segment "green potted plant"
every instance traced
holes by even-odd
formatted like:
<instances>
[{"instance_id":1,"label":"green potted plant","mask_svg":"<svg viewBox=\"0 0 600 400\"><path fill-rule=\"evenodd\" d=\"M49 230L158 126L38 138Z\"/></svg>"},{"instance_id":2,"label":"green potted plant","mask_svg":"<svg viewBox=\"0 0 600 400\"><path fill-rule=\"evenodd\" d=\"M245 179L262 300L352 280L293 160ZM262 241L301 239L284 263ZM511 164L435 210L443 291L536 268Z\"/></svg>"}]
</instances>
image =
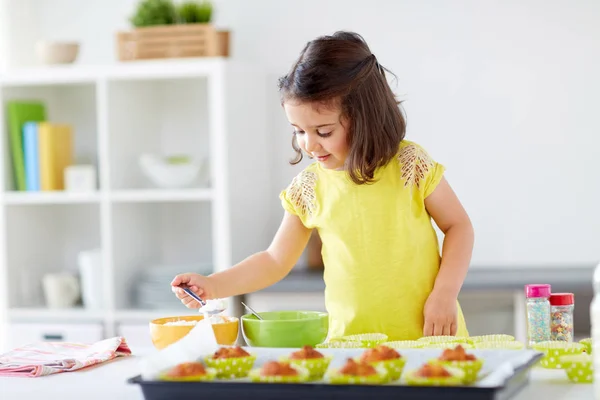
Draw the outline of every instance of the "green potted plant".
<instances>
[{"instance_id":1,"label":"green potted plant","mask_svg":"<svg viewBox=\"0 0 600 400\"><path fill-rule=\"evenodd\" d=\"M121 61L156 58L216 56L229 56L229 31L217 31L212 23L213 11L213 3L208 0L184 0L180 3L175 3L171 0L139 0L134 13L129 20L134 28L132 32L117 32L117 38L118 56Z\"/></svg>"}]
</instances>

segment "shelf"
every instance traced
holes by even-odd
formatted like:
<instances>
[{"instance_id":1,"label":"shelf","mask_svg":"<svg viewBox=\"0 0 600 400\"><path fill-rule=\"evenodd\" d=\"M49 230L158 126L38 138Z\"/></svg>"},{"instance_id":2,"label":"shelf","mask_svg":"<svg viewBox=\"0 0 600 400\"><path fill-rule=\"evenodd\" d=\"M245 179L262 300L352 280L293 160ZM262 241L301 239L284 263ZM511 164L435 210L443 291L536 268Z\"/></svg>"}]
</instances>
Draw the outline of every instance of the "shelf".
<instances>
[{"instance_id":1,"label":"shelf","mask_svg":"<svg viewBox=\"0 0 600 400\"><path fill-rule=\"evenodd\" d=\"M0 86L8 87L13 86L51 85L86 83L91 83L100 80L142 80L165 79L208 76L219 70L225 61L223 57L215 57L205 58L152 60L89 66L81 65L62 65L26 68L8 72L0 76Z\"/></svg>"},{"instance_id":2,"label":"shelf","mask_svg":"<svg viewBox=\"0 0 600 400\"><path fill-rule=\"evenodd\" d=\"M185 189L177 190L141 189L139 190L120 190L110 194L110 199L115 202L127 203L128 202L174 202L197 201L209 201L213 199L213 191L210 189Z\"/></svg>"},{"instance_id":3,"label":"shelf","mask_svg":"<svg viewBox=\"0 0 600 400\"><path fill-rule=\"evenodd\" d=\"M88 193L60 192L6 192L4 195L4 203L8 205L46 204L83 204L98 203L100 200L100 195L98 192Z\"/></svg>"},{"instance_id":4,"label":"shelf","mask_svg":"<svg viewBox=\"0 0 600 400\"><path fill-rule=\"evenodd\" d=\"M57 309L41 308L11 308L8 313L10 320L29 320L33 321L46 320L101 320L105 317L105 312L101 310L88 310L80 307L80 308Z\"/></svg>"}]
</instances>

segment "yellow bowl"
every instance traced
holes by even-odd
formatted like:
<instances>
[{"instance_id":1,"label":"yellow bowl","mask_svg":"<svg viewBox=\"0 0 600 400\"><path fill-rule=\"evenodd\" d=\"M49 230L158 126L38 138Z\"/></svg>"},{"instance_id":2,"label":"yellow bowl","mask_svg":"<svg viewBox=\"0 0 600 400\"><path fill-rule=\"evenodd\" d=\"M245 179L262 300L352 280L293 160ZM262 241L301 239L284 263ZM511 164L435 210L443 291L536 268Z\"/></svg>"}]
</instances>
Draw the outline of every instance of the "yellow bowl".
<instances>
[{"instance_id":1,"label":"yellow bowl","mask_svg":"<svg viewBox=\"0 0 600 400\"><path fill-rule=\"evenodd\" d=\"M160 318L151 321L149 325L150 329L150 334L153 345L160 350L176 342L188 334L195 325L191 324L187 325L165 325L170 322L185 321L199 321L203 319L203 315L196 315L192 316L184 316ZM215 334L216 340L219 345L233 345L237 341L239 330L239 319L234 317L221 317L227 320L225 322L211 325Z\"/></svg>"}]
</instances>

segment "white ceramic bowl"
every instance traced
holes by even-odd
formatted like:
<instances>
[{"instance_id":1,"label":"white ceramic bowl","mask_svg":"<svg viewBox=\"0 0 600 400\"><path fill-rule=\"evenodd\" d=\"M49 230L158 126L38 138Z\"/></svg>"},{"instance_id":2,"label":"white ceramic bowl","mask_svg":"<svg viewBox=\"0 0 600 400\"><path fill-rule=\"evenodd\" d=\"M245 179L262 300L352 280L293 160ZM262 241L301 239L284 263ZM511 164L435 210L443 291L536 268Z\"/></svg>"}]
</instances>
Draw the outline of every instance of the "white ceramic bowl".
<instances>
[{"instance_id":1,"label":"white ceramic bowl","mask_svg":"<svg viewBox=\"0 0 600 400\"><path fill-rule=\"evenodd\" d=\"M80 46L79 43L73 42L61 42L41 41L36 44L36 52L38 57L43 64L69 64L74 62L78 55Z\"/></svg>"},{"instance_id":2,"label":"white ceramic bowl","mask_svg":"<svg viewBox=\"0 0 600 400\"><path fill-rule=\"evenodd\" d=\"M144 154L140 156L139 163L143 174L153 183L160 188L182 188L190 186L197 178L201 171L203 163L191 160L185 163L170 163L161 157L148 154Z\"/></svg>"}]
</instances>

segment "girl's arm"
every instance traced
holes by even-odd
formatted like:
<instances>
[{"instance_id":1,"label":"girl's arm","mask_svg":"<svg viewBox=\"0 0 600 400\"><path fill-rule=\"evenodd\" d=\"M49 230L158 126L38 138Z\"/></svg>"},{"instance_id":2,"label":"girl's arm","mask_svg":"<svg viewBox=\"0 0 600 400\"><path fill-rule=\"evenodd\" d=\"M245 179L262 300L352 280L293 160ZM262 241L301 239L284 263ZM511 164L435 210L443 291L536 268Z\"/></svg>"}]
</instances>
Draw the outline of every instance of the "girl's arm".
<instances>
[{"instance_id":1,"label":"girl's arm","mask_svg":"<svg viewBox=\"0 0 600 400\"><path fill-rule=\"evenodd\" d=\"M474 234L471 222L461 203L445 178L443 178L435 189L425 200L425 205L428 212L444 235L441 264L432 292L425 306L425 335L454 335L456 331L456 300L466 277L471 259L474 241Z\"/></svg>"},{"instance_id":2,"label":"girl's arm","mask_svg":"<svg viewBox=\"0 0 600 400\"><path fill-rule=\"evenodd\" d=\"M267 250L259 252L245 259L236 265L226 270L213 274L209 278L214 291L213 296L217 298L224 298L254 292L269 286L283 279L291 270L297 262L305 248L310 237L311 229L306 228L298 217L286 212L278 230L271 244Z\"/></svg>"}]
</instances>

